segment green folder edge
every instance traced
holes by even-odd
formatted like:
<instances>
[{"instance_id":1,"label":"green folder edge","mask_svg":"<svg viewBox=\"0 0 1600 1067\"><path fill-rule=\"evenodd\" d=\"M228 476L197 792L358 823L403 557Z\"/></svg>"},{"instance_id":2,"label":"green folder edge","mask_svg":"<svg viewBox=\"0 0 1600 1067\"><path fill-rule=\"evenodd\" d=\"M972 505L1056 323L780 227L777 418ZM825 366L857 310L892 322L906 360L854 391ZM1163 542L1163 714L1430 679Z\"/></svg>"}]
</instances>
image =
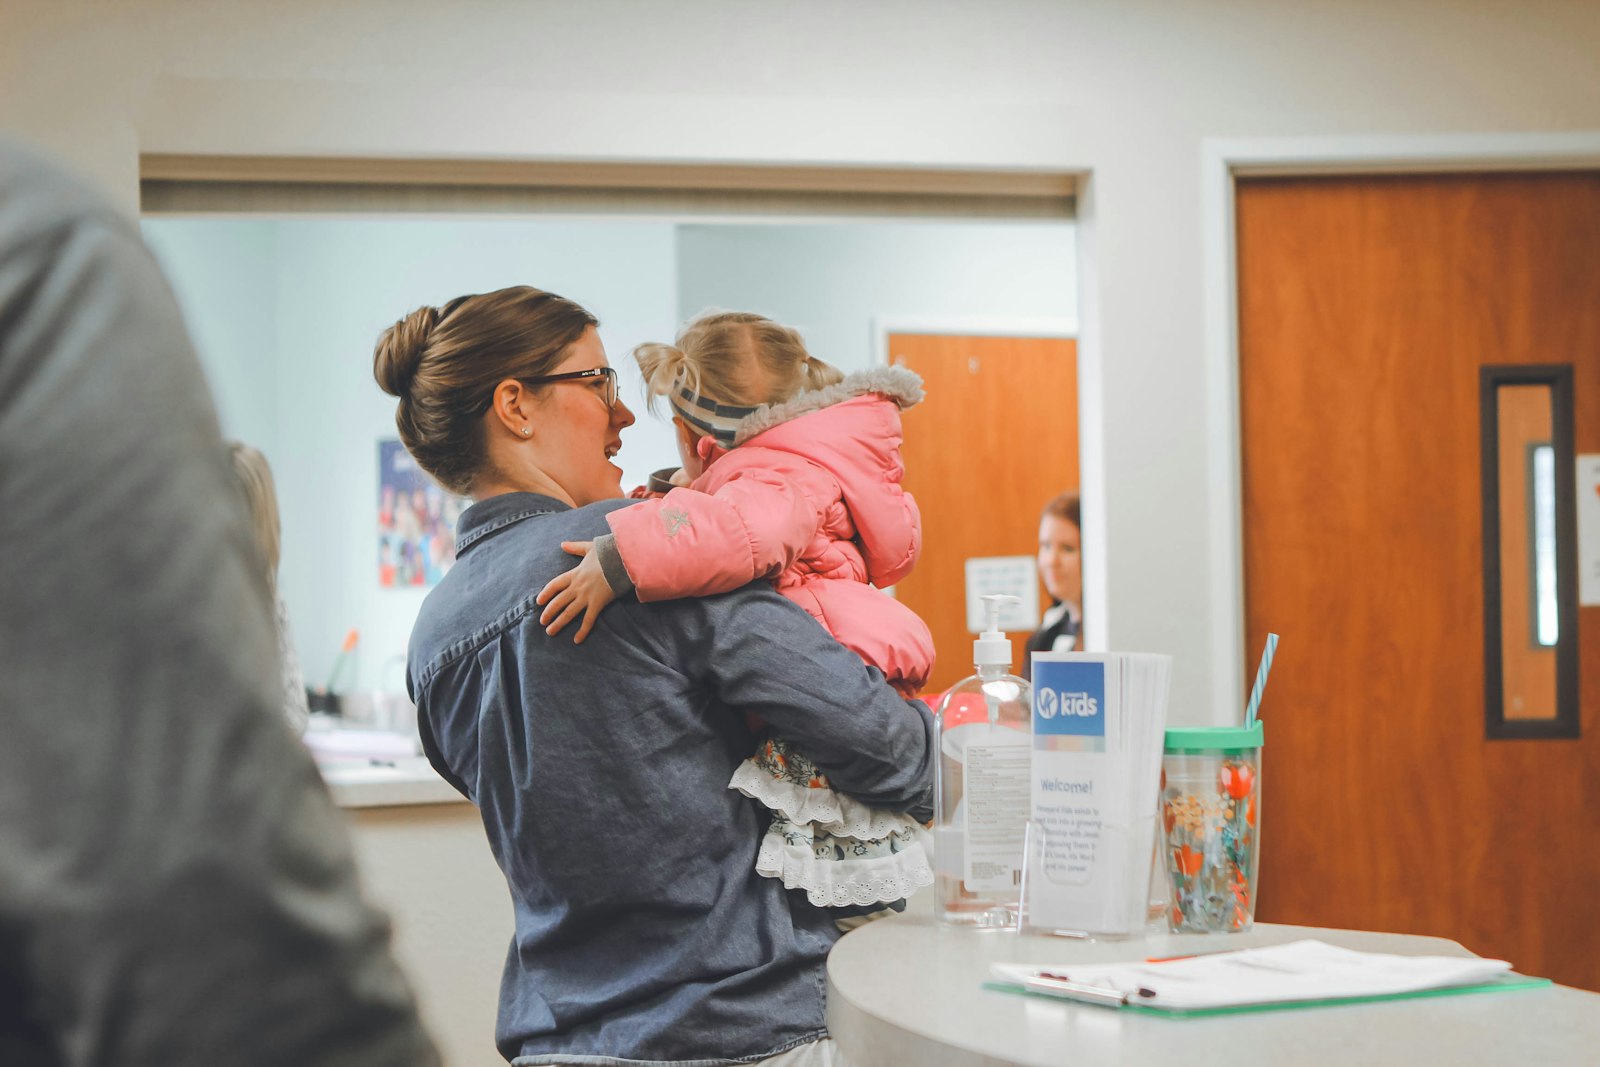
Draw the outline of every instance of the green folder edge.
<instances>
[{"instance_id":1,"label":"green folder edge","mask_svg":"<svg viewBox=\"0 0 1600 1067\"><path fill-rule=\"evenodd\" d=\"M1193 1018L1259 1012L1419 999L1455 995L1529 989L1553 985L1552 979L1523 976L1513 973L1493 982L1390 994L1279 1002L1200 1009L1169 1009L1133 1004L1122 1005L1118 1010L1169 1018ZM1020 985L996 981L984 981L981 987L993 991L1013 993L1067 1003L1078 1003L1093 1007L1093 1003L1029 990Z\"/></svg>"}]
</instances>

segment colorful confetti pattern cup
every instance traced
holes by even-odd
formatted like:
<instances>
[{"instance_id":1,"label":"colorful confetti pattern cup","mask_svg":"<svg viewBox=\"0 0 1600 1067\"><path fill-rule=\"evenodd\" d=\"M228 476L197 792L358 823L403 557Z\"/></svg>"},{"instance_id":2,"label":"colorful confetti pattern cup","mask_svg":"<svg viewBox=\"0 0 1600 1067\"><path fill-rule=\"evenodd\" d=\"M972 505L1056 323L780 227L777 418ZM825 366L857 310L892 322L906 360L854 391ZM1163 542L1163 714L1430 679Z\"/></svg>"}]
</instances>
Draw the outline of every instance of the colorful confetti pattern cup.
<instances>
[{"instance_id":1,"label":"colorful confetti pattern cup","mask_svg":"<svg viewBox=\"0 0 1600 1067\"><path fill-rule=\"evenodd\" d=\"M1247 930L1253 924L1259 867L1260 779L1263 732L1260 721L1248 727L1175 728L1167 730L1161 782L1163 860L1171 896L1168 918L1169 930L1187 933L1226 933Z\"/></svg>"}]
</instances>

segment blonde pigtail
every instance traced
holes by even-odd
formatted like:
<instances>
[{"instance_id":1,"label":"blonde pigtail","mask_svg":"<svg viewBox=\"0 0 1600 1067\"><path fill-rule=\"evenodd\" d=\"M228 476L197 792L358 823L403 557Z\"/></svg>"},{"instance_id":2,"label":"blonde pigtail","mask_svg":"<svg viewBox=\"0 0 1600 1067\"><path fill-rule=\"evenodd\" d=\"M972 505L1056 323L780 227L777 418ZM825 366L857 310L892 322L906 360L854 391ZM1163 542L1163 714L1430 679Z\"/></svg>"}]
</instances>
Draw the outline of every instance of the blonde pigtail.
<instances>
[{"instance_id":1,"label":"blonde pigtail","mask_svg":"<svg viewBox=\"0 0 1600 1067\"><path fill-rule=\"evenodd\" d=\"M652 410L656 396L672 397L682 387L716 404L751 407L785 402L800 392L825 388L844 379L842 371L810 355L798 331L755 313L711 310L698 315L681 330L674 345L645 343L633 351L644 378L647 396Z\"/></svg>"},{"instance_id":2,"label":"blonde pigtail","mask_svg":"<svg viewBox=\"0 0 1600 1067\"><path fill-rule=\"evenodd\" d=\"M803 388L807 390L821 390L842 381L845 377L844 373L832 365L807 353L802 368Z\"/></svg>"},{"instance_id":3,"label":"blonde pigtail","mask_svg":"<svg viewBox=\"0 0 1600 1067\"><path fill-rule=\"evenodd\" d=\"M661 343L645 343L636 347L632 354L641 371L648 406L655 413L659 398L672 396L681 387L697 393L700 385L698 370L681 349L673 345Z\"/></svg>"}]
</instances>

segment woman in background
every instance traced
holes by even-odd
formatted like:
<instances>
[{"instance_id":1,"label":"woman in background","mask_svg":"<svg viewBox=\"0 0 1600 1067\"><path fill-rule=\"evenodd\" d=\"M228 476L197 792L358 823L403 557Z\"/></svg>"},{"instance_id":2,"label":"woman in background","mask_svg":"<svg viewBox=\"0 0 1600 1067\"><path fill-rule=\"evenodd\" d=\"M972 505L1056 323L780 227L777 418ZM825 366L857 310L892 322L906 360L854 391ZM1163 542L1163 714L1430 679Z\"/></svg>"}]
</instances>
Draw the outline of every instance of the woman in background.
<instances>
[{"instance_id":1,"label":"woman in background","mask_svg":"<svg viewBox=\"0 0 1600 1067\"><path fill-rule=\"evenodd\" d=\"M1027 652L1081 650L1082 642L1080 498L1076 492L1064 492L1051 500L1045 507L1041 516L1037 563L1040 576L1053 603L1043 616L1040 627L1027 641ZM1029 676L1032 661L1025 656L1023 667L1024 677Z\"/></svg>"},{"instance_id":2,"label":"woman in background","mask_svg":"<svg viewBox=\"0 0 1600 1067\"><path fill-rule=\"evenodd\" d=\"M286 609L276 586L280 556L281 527L273 476L265 456L252 446L235 441L229 443L229 457L240 488L247 502L253 530L260 556L266 567L266 576L275 606L275 616L283 689L285 715L296 734L303 733L309 721L307 694L290 631Z\"/></svg>"}]
</instances>

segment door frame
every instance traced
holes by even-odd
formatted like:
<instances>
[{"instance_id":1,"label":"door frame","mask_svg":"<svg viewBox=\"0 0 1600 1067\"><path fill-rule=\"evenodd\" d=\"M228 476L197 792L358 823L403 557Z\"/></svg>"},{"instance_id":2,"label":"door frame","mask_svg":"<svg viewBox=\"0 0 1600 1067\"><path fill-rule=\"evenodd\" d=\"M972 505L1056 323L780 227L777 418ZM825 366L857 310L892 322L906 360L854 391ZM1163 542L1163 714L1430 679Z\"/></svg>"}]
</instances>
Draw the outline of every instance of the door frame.
<instances>
[{"instance_id":1,"label":"door frame","mask_svg":"<svg viewBox=\"0 0 1600 1067\"><path fill-rule=\"evenodd\" d=\"M1240 428L1237 263L1235 212L1237 178L1263 176L1332 176L1348 174L1407 174L1533 170L1600 170L1600 130L1565 133L1493 134L1239 139L1209 138L1202 141L1202 218L1204 346L1208 440L1208 484L1213 651L1213 708L1234 708L1243 706L1245 649L1242 499L1242 457Z\"/></svg>"},{"instance_id":2,"label":"door frame","mask_svg":"<svg viewBox=\"0 0 1600 1067\"><path fill-rule=\"evenodd\" d=\"M908 314L878 314L870 317L870 366L889 365L888 338L891 333L1059 338L1077 341L1079 472L1084 541L1097 545L1106 545L1103 423L1099 413L1103 410L1102 378L1097 347L1086 348L1080 336L1079 320L1071 316L943 316ZM1107 629L1108 572L1106 551L1098 551L1082 560L1084 596L1084 650L1104 652ZM1080 271L1084 268L1081 254L1077 262Z\"/></svg>"}]
</instances>

